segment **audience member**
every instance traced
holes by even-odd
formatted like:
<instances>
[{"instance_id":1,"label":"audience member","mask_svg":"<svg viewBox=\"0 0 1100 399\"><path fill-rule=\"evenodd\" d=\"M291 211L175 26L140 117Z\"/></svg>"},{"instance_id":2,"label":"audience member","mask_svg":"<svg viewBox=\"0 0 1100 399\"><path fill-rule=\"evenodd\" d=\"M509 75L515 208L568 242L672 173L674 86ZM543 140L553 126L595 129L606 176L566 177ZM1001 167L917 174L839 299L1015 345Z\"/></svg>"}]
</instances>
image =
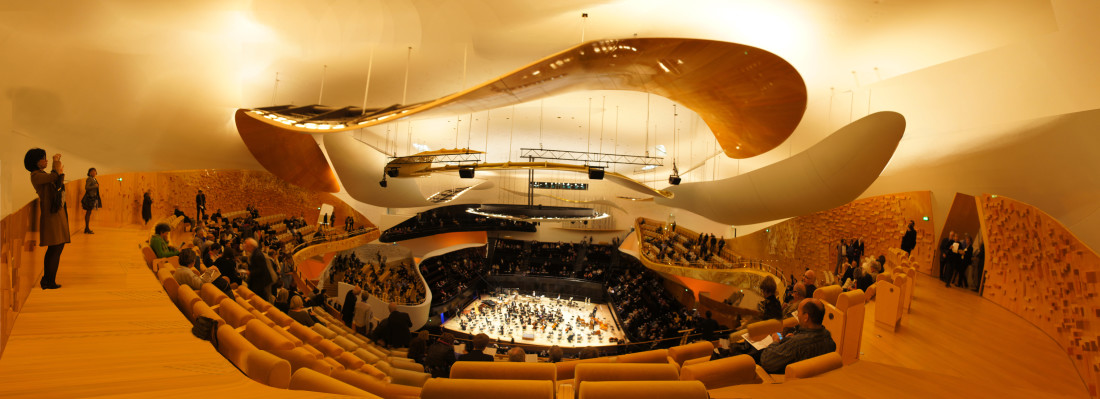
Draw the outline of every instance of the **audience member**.
<instances>
[{"instance_id":1,"label":"audience member","mask_svg":"<svg viewBox=\"0 0 1100 399\"><path fill-rule=\"evenodd\" d=\"M402 348L407 346L409 341L410 329L412 325L411 320L408 314L397 310L397 304L391 301L388 306L389 314L387 321L389 333L386 342L389 347L394 348ZM453 343L453 335L451 340Z\"/></svg>"},{"instance_id":2,"label":"audience member","mask_svg":"<svg viewBox=\"0 0 1100 399\"><path fill-rule=\"evenodd\" d=\"M429 340L429 332L426 330L422 330L411 340L410 340L407 354L408 358L413 360L417 363L424 365L426 360L425 358L427 353L427 347Z\"/></svg>"},{"instance_id":3,"label":"audience member","mask_svg":"<svg viewBox=\"0 0 1100 399\"><path fill-rule=\"evenodd\" d=\"M286 313L296 321L306 327L312 327L316 322L311 315L303 306L303 299L299 296L295 296L290 299L290 310Z\"/></svg>"},{"instance_id":4,"label":"audience member","mask_svg":"<svg viewBox=\"0 0 1100 399\"><path fill-rule=\"evenodd\" d=\"M454 348L454 337L452 333L445 332L438 341L434 343L428 348L426 358L426 366L433 377L438 378L449 378L451 367L456 360Z\"/></svg>"},{"instance_id":5,"label":"audience member","mask_svg":"<svg viewBox=\"0 0 1100 399\"><path fill-rule=\"evenodd\" d=\"M483 333L479 333L472 339L472 348L458 358L458 361L484 361L491 362L495 361L494 356L487 354L483 352L487 346L489 341L489 336Z\"/></svg>"},{"instance_id":6,"label":"audience member","mask_svg":"<svg viewBox=\"0 0 1100 399\"><path fill-rule=\"evenodd\" d=\"M787 365L831 352L836 350L835 344L828 330L822 326L825 310L824 304L820 300L814 299L804 299L800 304L798 318L799 324L794 331L759 352L758 356L754 356L765 371L771 374L780 374L784 372Z\"/></svg>"},{"instance_id":7,"label":"audience member","mask_svg":"<svg viewBox=\"0 0 1100 399\"><path fill-rule=\"evenodd\" d=\"M522 347L517 346L508 351L507 355L509 362L526 362L526 353Z\"/></svg>"},{"instance_id":8,"label":"audience member","mask_svg":"<svg viewBox=\"0 0 1100 399\"><path fill-rule=\"evenodd\" d=\"M149 242L151 248L157 258L165 258L179 255L178 249L169 245L168 238L171 228L167 223L158 223L154 229L154 235L151 236Z\"/></svg>"},{"instance_id":9,"label":"audience member","mask_svg":"<svg viewBox=\"0 0 1100 399\"><path fill-rule=\"evenodd\" d=\"M806 298L806 289L804 283L800 282L794 285L792 293L792 299L787 304L783 311L783 318L791 317L793 313L797 310L800 305L802 300Z\"/></svg>"},{"instance_id":10,"label":"audience member","mask_svg":"<svg viewBox=\"0 0 1100 399\"><path fill-rule=\"evenodd\" d=\"M363 290L359 290L359 294L360 300L355 304L354 308L353 329L360 334L366 336L370 334L371 326L373 319L373 313L369 301L369 293Z\"/></svg>"},{"instance_id":11,"label":"audience member","mask_svg":"<svg viewBox=\"0 0 1100 399\"><path fill-rule=\"evenodd\" d=\"M549 361L552 363L557 363L562 361L564 355L563 351L561 347L557 345L553 345L549 351Z\"/></svg>"}]
</instances>

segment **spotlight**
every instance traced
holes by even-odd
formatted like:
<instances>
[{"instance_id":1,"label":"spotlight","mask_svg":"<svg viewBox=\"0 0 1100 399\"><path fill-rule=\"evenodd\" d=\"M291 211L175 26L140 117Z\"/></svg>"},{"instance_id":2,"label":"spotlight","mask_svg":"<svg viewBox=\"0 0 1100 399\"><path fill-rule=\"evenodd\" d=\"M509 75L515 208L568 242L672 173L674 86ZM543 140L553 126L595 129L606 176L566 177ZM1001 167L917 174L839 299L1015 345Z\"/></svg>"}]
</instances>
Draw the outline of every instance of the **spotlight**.
<instances>
[{"instance_id":1,"label":"spotlight","mask_svg":"<svg viewBox=\"0 0 1100 399\"><path fill-rule=\"evenodd\" d=\"M463 167L459 169L459 174L460 178L466 179L473 178L475 174L475 168L473 167Z\"/></svg>"},{"instance_id":2,"label":"spotlight","mask_svg":"<svg viewBox=\"0 0 1100 399\"><path fill-rule=\"evenodd\" d=\"M387 182L388 181L384 179L380 181L379 184L382 188L386 188L388 184Z\"/></svg>"},{"instance_id":3,"label":"spotlight","mask_svg":"<svg viewBox=\"0 0 1100 399\"><path fill-rule=\"evenodd\" d=\"M399 176L399 172L400 172L399 168L396 167L386 168L386 173L389 177L393 177L395 178Z\"/></svg>"},{"instance_id":4,"label":"spotlight","mask_svg":"<svg viewBox=\"0 0 1100 399\"><path fill-rule=\"evenodd\" d=\"M671 185L679 185L681 182L681 177L676 175L670 175L668 180Z\"/></svg>"},{"instance_id":5,"label":"spotlight","mask_svg":"<svg viewBox=\"0 0 1100 399\"><path fill-rule=\"evenodd\" d=\"M604 179L605 172L604 168L600 167L588 167L588 175L589 179L600 180Z\"/></svg>"}]
</instances>

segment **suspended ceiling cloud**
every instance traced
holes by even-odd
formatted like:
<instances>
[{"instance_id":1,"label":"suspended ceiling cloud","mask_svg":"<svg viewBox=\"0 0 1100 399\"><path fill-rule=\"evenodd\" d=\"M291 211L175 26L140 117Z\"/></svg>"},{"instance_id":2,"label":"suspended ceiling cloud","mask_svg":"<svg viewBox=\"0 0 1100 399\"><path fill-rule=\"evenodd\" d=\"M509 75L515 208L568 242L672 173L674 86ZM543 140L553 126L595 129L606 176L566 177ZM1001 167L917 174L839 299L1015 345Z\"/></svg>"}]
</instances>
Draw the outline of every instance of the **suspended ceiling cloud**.
<instances>
[{"instance_id":1,"label":"suspended ceiling cloud","mask_svg":"<svg viewBox=\"0 0 1100 399\"><path fill-rule=\"evenodd\" d=\"M906 123L902 114L887 111L871 114L842 128L806 151L757 170L730 178L715 181L685 184L668 188L676 195L672 198L654 197L658 204L684 209L719 222L732 225L743 225L808 214L841 206L859 197L878 177L893 155L903 135Z\"/></svg>"}]
</instances>

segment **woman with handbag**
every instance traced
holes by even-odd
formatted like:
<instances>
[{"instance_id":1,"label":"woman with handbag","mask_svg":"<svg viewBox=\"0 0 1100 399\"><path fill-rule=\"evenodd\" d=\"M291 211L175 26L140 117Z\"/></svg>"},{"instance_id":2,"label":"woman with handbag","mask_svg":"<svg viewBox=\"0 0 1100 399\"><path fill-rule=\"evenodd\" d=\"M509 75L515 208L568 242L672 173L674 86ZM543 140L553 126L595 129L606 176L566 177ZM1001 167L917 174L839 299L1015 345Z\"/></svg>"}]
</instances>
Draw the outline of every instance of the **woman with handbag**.
<instances>
[{"instance_id":1,"label":"woman with handbag","mask_svg":"<svg viewBox=\"0 0 1100 399\"><path fill-rule=\"evenodd\" d=\"M39 197L40 213L38 230L40 234L39 245L47 247L44 259L44 270L40 285L42 289L56 289L62 287L55 282L61 253L66 243L70 242L70 233L68 228L67 209L65 202L64 172L60 154L52 155L52 171L48 173L44 170L48 164L45 150L38 148L33 148L26 153L24 161L25 168L30 172L31 181Z\"/></svg>"},{"instance_id":2,"label":"woman with handbag","mask_svg":"<svg viewBox=\"0 0 1100 399\"><path fill-rule=\"evenodd\" d=\"M99 184L96 178L98 174L96 168L89 168L87 176L84 195L81 202L82 207L85 211L85 234L95 234L90 228L90 221L92 210L101 208L102 206L99 190Z\"/></svg>"}]
</instances>

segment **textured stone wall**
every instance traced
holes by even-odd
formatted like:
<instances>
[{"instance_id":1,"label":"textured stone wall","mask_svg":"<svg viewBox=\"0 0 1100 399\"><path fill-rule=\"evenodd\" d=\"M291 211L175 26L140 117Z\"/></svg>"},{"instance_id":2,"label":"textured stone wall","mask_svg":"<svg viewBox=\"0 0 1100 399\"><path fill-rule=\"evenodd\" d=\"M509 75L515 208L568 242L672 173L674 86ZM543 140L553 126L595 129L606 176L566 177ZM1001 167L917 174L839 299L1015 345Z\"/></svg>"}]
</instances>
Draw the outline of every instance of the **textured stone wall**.
<instances>
[{"instance_id":1,"label":"textured stone wall","mask_svg":"<svg viewBox=\"0 0 1100 399\"><path fill-rule=\"evenodd\" d=\"M1097 397L1100 384L1100 359L1097 355L1100 332L1100 300L1097 296L1100 280L1100 257L1052 217L1032 206L1001 196L982 195L978 198L980 218L987 253L983 296L1017 314L1042 329L1064 348L1085 381L1092 396Z\"/></svg>"},{"instance_id":2,"label":"textured stone wall","mask_svg":"<svg viewBox=\"0 0 1100 399\"><path fill-rule=\"evenodd\" d=\"M789 279L791 274L798 276L807 268L815 270L820 279L824 272L832 272L836 265L836 247L840 239L852 239L862 237L865 243L865 256L889 255L889 248L898 248L909 220L915 220L918 233L917 247L912 254L917 257L920 272L930 273L934 244L932 210L930 192L922 191L884 195L861 199L833 209L793 218L748 235L728 240L726 247L746 258L762 260L782 270L784 279ZM928 222L923 220L923 216L929 216Z\"/></svg>"}]
</instances>

